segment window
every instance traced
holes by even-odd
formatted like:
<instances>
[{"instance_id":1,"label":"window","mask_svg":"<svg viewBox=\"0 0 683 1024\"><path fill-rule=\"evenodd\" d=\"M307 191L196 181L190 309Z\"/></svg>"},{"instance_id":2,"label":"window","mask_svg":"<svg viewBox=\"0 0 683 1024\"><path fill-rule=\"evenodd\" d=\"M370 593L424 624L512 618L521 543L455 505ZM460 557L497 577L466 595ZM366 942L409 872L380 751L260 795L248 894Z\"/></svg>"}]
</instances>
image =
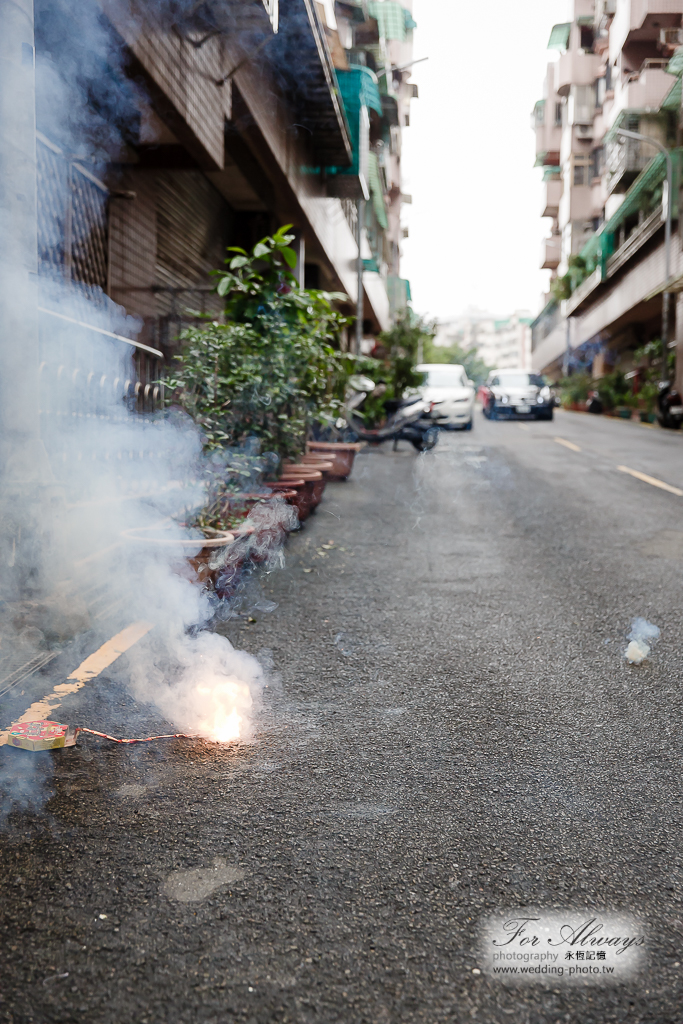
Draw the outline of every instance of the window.
<instances>
[{"instance_id":1,"label":"window","mask_svg":"<svg viewBox=\"0 0 683 1024\"><path fill-rule=\"evenodd\" d=\"M518 373L504 373L492 381L492 384L501 386L505 388L521 388L531 386L541 387L545 385L542 377L536 374Z\"/></svg>"},{"instance_id":2,"label":"window","mask_svg":"<svg viewBox=\"0 0 683 1024\"><path fill-rule=\"evenodd\" d=\"M591 151L590 175L592 179L602 176L604 169L604 148L600 146Z\"/></svg>"},{"instance_id":3,"label":"window","mask_svg":"<svg viewBox=\"0 0 683 1024\"><path fill-rule=\"evenodd\" d=\"M565 172L565 181L570 180L574 186L585 186L590 184L591 167L590 162L591 159L589 155L574 154L571 158L571 165L570 176Z\"/></svg>"},{"instance_id":4,"label":"window","mask_svg":"<svg viewBox=\"0 0 683 1024\"><path fill-rule=\"evenodd\" d=\"M555 117L554 122L555 126L562 127L563 105L561 102L555 102Z\"/></svg>"},{"instance_id":5,"label":"window","mask_svg":"<svg viewBox=\"0 0 683 1024\"><path fill-rule=\"evenodd\" d=\"M596 107L601 108L604 100L606 89L606 81L605 76L596 80L595 85L595 101Z\"/></svg>"},{"instance_id":6,"label":"window","mask_svg":"<svg viewBox=\"0 0 683 1024\"><path fill-rule=\"evenodd\" d=\"M428 370L426 384L431 387L440 388L444 388L463 387L468 385L464 374L460 367L450 369L446 365L443 369L435 370Z\"/></svg>"}]
</instances>

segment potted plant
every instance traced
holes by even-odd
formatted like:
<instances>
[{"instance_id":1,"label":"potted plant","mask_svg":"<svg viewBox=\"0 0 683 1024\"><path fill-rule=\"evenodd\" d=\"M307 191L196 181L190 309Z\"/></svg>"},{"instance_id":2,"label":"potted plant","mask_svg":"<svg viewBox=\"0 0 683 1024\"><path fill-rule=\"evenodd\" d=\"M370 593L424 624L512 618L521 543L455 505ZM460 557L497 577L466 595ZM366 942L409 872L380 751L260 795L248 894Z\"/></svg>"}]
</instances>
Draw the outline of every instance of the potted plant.
<instances>
[{"instance_id":1,"label":"potted plant","mask_svg":"<svg viewBox=\"0 0 683 1024\"><path fill-rule=\"evenodd\" d=\"M338 350L339 334L349 321L332 306L335 300L347 299L342 294L300 289L290 270L297 263L287 226L259 242L250 254L238 247L230 247L226 270L215 271L218 294L226 300L222 319L208 319L201 327L189 327L183 334L184 348L168 386L201 427L208 447L239 447L252 435L260 439L262 448L274 452L281 459L295 459L304 452L307 433L315 421L337 419L342 404L337 393L349 359Z\"/></svg>"}]
</instances>

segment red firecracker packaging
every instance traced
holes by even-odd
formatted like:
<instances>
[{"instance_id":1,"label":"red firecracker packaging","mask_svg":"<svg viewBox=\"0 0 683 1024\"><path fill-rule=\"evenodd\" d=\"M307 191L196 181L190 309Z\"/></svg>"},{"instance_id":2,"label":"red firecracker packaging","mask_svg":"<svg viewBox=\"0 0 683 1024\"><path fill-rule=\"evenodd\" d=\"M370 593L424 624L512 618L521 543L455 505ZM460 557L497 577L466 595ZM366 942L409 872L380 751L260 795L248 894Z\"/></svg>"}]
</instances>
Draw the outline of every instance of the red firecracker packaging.
<instances>
[{"instance_id":1,"label":"red firecracker packaging","mask_svg":"<svg viewBox=\"0 0 683 1024\"><path fill-rule=\"evenodd\" d=\"M51 721L35 721L37 722L19 723L15 724L10 727L7 741L9 745L29 750L40 750L58 748L73 745L75 738L73 732L69 733L69 725Z\"/></svg>"}]
</instances>

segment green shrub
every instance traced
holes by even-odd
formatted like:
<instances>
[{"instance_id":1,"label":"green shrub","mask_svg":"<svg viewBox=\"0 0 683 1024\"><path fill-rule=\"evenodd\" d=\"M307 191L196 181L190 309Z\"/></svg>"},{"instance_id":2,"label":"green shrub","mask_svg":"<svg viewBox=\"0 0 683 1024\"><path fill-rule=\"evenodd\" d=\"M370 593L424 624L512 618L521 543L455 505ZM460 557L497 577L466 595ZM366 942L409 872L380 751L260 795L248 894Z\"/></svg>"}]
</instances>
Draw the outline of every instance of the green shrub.
<instances>
[{"instance_id":1,"label":"green shrub","mask_svg":"<svg viewBox=\"0 0 683 1024\"><path fill-rule=\"evenodd\" d=\"M260 438L262 450L272 450L280 457L297 457L304 449L307 433L313 421L334 421L342 408L348 375L357 371L359 360L338 350L340 332L351 321L333 308L332 302L348 298L338 293L300 289L290 270L297 264L287 227L260 241L250 254L236 247L229 248L228 269L216 271L218 294L225 298L224 317L208 321L205 326L188 328L182 335L184 347L174 372L166 384L172 401L178 400L201 427L207 449L240 448L250 436Z\"/></svg>"}]
</instances>

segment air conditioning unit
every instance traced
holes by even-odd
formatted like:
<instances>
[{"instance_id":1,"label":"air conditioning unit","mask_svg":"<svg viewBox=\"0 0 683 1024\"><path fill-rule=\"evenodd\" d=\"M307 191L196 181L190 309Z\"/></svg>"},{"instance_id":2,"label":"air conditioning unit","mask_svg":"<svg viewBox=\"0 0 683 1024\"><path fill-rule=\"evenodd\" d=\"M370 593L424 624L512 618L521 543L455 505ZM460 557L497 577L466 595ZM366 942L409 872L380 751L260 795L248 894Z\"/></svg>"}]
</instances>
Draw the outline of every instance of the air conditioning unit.
<instances>
[{"instance_id":1,"label":"air conditioning unit","mask_svg":"<svg viewBox=\"0 0 683 1024\"><path fill-rule=\"evenodd\" d=\"M594 134L594 128L592 123L587 124L580 124L576 125L576 133L579 138L589 140L593 138Z\"/></svg>"},{"instance_id":2,"label":"air conditioning unit","mask_svg":"<svg viewBox=\"0 0 683 1024\"><path fill-rule=\"evenodd\" d=\"M660 44L675 47L678 46L683 45L683 28L664 28L660 30Z\"/></svg>"}]
</instances>

